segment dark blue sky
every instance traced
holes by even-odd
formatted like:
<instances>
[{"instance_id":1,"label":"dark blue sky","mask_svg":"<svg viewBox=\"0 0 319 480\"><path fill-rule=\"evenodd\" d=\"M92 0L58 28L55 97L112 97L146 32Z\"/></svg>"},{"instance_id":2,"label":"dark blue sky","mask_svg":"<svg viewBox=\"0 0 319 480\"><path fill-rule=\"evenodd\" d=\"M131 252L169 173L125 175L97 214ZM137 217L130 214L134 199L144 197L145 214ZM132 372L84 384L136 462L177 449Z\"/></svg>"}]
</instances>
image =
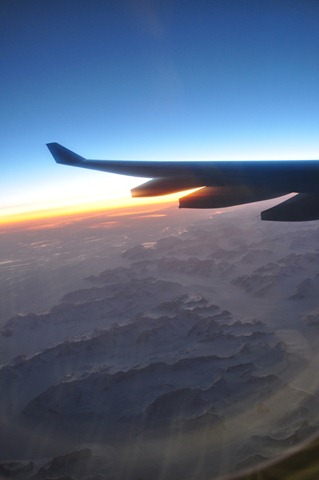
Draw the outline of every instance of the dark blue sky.
<instances>
[{"instance_id":1,"label":"dark blue sky","mask_svg":"<svg viewBox=\"0 0 319 480\"><path fill-rule=\"evenodd\" d=\"M55 165L45 147L46 142L57 141L89 158L138 159L319 158L319 0L217 0L180 1L24 0L2 0L0 6L1 98L1 207L68 199L82 194L85 201L96 194L108 196L118 188L120 192L137 183L121 181L118 177Z\"/></svg>"}]
</instances>

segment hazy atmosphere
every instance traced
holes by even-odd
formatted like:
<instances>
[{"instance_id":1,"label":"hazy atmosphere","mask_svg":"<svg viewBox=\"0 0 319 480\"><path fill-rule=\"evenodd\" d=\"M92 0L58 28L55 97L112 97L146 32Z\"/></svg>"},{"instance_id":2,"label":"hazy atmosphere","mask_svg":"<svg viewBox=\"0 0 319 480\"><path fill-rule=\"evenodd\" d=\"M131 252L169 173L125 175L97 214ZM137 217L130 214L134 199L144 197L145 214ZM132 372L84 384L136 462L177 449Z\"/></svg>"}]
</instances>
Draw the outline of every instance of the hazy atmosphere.
<instances>
[{"instance_id":1,"label":"hazy atmosphere","mask_svg":"<svg viewBox=\"0 0 319 480\"><path fill-rule=\"evenodd\" d=\"M49 475L68 475L75 479L102 478L213 478L273 458L317 431L319 398L317 377L318 361L318 222L291 224L260 222L258 204L219 212L199 211L182 212L173 206L157 207L121 216L108 213L23 230L4 228L1 237L1 292L2 304L0 385L1 389L1 458L3 471L15 478L45 478Z\"/></svg>"},{"instance_id":2,"label":"hazy atmosphere","mask_svg":"<svg viewBox=\"0 0 319 480\"><path fill-rule=\"evenodd\" d=\"M77 480L216 479L274 459L319 431L318 341L319 337L319 222L281 223L260 221L260 212L276 203L271 201L226 209L179 210L176 198L159 203L130 198L130 189L141 183L138 179L56 165L45 145L57 141L87 158L157 160L318 159L319 3L311 0L224 0L202 1L2 0L0 4L1 106L0 287L0 479L32 480L59 479Z\"/></svg>"}]
</instances>

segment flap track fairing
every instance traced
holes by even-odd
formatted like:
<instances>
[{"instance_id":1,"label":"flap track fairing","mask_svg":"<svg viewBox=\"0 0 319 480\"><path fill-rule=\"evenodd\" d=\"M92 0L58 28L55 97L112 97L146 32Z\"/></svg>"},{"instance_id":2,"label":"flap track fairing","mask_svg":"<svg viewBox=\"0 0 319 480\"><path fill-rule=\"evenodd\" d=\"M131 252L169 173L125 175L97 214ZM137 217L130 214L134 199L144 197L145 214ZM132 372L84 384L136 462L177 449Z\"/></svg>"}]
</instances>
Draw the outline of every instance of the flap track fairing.
<instances>
[{"instance_id":1,"label":"flap track fairing","mask_svg":"<svg viewBox=\"0 0 319 480\"><path fill-rule=\"evenodd\" d=\"M261 219L271 221L285 221L289 222L306 221L319 220L319 194L311 194L299 193L291 198L261 213Z\"/></svg>"},{"instance_id":2,"label":"flap track fairing","mask_svg":"<svg viewBox=\"0 0 319 480\"><path fill-rule=\"evenodd\" d=\"M170 178L158 178L147 182L131 190L132 197L146 197L159 196L163 195L170 194L194 188L198 188L203 186L203 182L195 177L190 177L186 178L180 177L172 177Z\"/></svg>"}]
</instances>

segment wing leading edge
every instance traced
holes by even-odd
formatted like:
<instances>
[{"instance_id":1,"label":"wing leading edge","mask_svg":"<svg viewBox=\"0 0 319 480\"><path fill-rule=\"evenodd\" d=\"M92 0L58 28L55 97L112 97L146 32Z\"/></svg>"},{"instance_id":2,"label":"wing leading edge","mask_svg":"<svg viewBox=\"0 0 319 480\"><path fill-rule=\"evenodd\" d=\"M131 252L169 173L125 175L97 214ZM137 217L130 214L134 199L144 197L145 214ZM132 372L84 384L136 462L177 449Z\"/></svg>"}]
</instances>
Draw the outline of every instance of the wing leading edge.
<instances>
[{"instance_id":1,"label":"wing leading edge","mask_svg":"<svg viewBox=\"0 0 319 480\"><path fill-rule=\"evenodd\" d=\"M89 160L56 143L48 143L47 146L56 162L62 164L112 173L148 178L153 179L135 188L131 192L133 197L145 197L169 194L195 188L200 189L179 199L180 208L220 208L247 203L255 202L278 197L294 192L299 194L280 204L263 212L260 217L264 220L281 221L302 221L319 219L319 160L295 161L198 161L194 162L186 161L150 161L106 160Z\"/></svg>"}]
</instances>

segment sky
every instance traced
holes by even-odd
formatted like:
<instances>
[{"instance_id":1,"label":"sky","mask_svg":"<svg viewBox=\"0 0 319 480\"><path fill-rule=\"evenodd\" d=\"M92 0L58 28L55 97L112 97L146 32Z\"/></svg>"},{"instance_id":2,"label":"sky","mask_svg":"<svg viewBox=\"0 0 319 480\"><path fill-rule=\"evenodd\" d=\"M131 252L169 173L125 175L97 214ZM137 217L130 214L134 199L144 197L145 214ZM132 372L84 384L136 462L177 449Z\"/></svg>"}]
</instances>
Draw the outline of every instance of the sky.
<instances>
[{"instance_id":1,"label":"sky","mask_svg":"<svg viewBox=\"0 0 319 480\"><path fill-rule=\"evenodd\" d=\"M0 153L0 219L21 212L43 209L67 208L80 202L82 206L95 203L113 206L118 201L129 202L129 189L139 184L141 180L85 170L55 164L44 144L57 141L88 159L185 160L252 159L319 159L319 0L169 0L112 0L1 0L0 5L0 118L1 130Z\"/></svg>"}]
</instances>

